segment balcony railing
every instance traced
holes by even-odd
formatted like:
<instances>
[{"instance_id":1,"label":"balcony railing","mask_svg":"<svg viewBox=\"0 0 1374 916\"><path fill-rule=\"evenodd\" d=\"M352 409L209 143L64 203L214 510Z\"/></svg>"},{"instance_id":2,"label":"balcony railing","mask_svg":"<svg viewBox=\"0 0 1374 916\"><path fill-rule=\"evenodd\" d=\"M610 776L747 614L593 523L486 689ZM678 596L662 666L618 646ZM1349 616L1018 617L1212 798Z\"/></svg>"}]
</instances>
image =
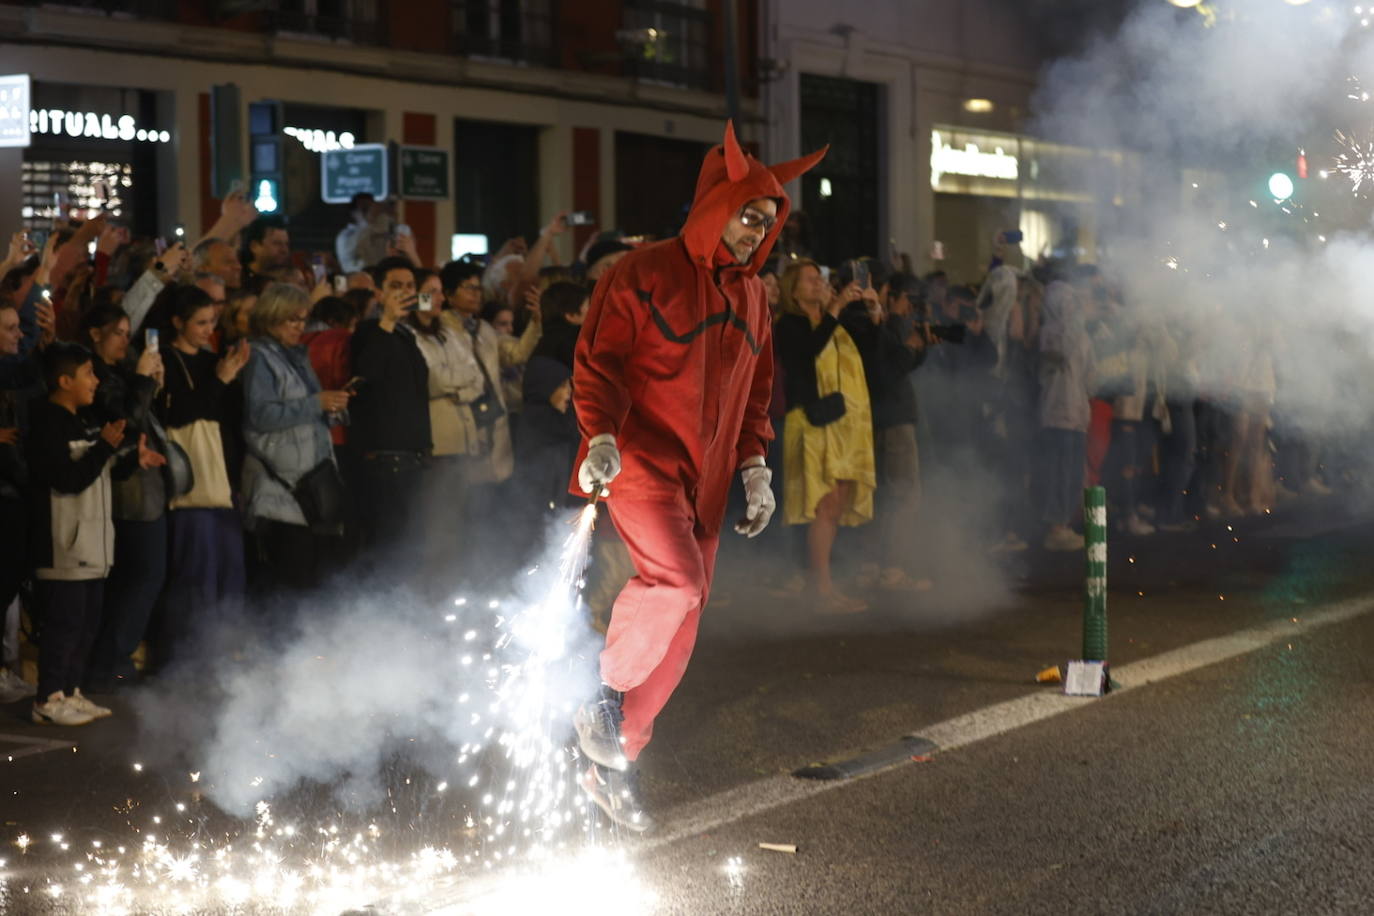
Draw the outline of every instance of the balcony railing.
<instances>
[{"instance_id":1,"label":"balcony railing","mask_svg":"<svg viewBox=\"0 0 1374 916\"><path fill-rule=\"evenodd\" d=\"M178 10L177 0L28 0L27 6L44 7L60 10L70 10L133 18L172 20L176 18Z\"/></svg>"},{"instance_id":2,"label":"balcony railing","mask_svg":"<svg viewBox=\"0 0 1374 916\"><path fill-rule=\"evenodd\" d=\"M558 65L558 49L554 38L558 12L556 0L451 0L452 46L454 52L466 56L494 58L539 66L554 67Z\"/></svg>"},{"instance_id":3,"label":"balcony railing","mask_svg":"<svg viewBox=\"0 0 1374 916\"><path fill-rule=\"evenodd\" d=\"M387 39L385 8L382 0L276 0L268 11L274 31L318 36L371 45L385 44Z\"/></svg>"},{"instance_id":4,"label":"balcony railing","mask_svg":"<svg viewBox=\"0 0 1374 916\"><path fill-rule=\"evenodd\" d=\"M665 0L625 0L623 14L624 34L631 37L627 59L627 73L642 79L697 89L710 89L712 79L712 14L704 8Z\"/></svg>"}]
</instances>

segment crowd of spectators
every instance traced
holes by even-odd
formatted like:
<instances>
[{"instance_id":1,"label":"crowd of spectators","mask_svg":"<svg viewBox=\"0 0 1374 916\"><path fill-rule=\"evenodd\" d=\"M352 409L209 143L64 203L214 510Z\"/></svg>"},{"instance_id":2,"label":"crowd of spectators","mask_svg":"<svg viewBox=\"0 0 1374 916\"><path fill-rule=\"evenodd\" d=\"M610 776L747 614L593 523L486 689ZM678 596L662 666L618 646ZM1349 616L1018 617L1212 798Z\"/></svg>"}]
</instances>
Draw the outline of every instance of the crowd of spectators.
<instances>
[{"instance_id":1,"label":"crowd of spectators","mask_svg":"<svg viewBox=\"0 0 1374 916\"><path fill-rule=\"evenodd\" d=\"M0 613L5 619L0 701L34 695L34 722L76 726L111 713L92 699L178 660L204 624L250 609L278 608L345 575L405 583L436 599L485 576L506 575L529 557L549 516L563 508L580 435L570 401L575 347L596 279L632 246L612 232L593 237L570 265L559 264L560 213L530 243L514 238L491 256L426 265L389 207L360 195L332 252L293 251L288 228L231 194L205 237L191 245L139 239L100 216L55 227L41 243L15 232L0 265ZM1208 398L1190 344L1124 300L1109 276L1089 265L1043 265L1022 272L996 261L975 286L865 256L829 268L808 257L803 232L790 225L763 276L775 314L774 470L785 522L797 532L794 573L784 586L830 614L865 611L859 590L921 591L930 585L910 567L903 539L931 481L982 473L996 482L997 512L982 546L991 552L1082 549L1075 523L1084 483L1106 482L1119 524L1133 536L1188 529L1205 517L1265 512L1290 491L1277 483L1269 436L1276 373L1261 349L1240 372L1239 396ZM600 622L629 570L611 532L601 539L586 599ZM853 587L838 588L830 559L841 528L860 526L866 560ZM1326 492L1311 449L1301 450L1286 477L1295 489ZM21 677L20 645L36 643L37 686Z\"/></svg>"}]
</instances>

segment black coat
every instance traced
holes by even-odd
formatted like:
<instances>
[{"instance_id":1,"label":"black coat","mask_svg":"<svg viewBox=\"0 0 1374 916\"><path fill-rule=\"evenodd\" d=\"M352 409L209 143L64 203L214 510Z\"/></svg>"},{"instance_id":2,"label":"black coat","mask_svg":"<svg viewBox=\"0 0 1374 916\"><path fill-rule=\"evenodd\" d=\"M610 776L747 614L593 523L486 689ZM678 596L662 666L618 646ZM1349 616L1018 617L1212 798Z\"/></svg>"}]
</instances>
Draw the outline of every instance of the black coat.
<instances>
[{"instance_id":1,"label":"black coat","mask_svg":"<svg viewBox=\"0 0 1374 916\"><path fill-rule=\"evenodd\" d=\"M839 319L823 311L819 324L813 328L805 314L783 313L774 325L777 358L783 363L786 404L788 410L815 402L819 397L815 361L829 342L836 328L842 326L853 341L861 357L871 403L877 403L882 396L885 375L879 370L882 328L871 321L861 303L854 303L841 311Z\"/></svg>"},{"instance_id":2,"label":"black coat","mask_svg":"<svg viewBox=\"0 0 1374 916\"><path fill-rule=\"evenodd\" d=\"M516 418L516 475L520 482L519 490L534 516L540 516L550 508L563 505L568 499L568 485L580 442L575 412L570 403L566 411L560 412L550 404L550 397L570 376L568 369L552 358L535 356L526 365L523 384L524 407Z\"/></svg>"},{"instance_id":3,"label":"black coat","mask_svg":"<svg viewBox=\"0 0 1374 916\"><path fill-rule=\"evenodd\" d=\"M95 373L99 381L93 411L103 423L126 420L125 443L137 443L140 435L146 436L149 448L166 455L167 446L161 427L154 418L153 409L158 386L155 380L138 374L127 365L108 365L98 358L94 361ZM116 483L114 488L113 515L115 519L133 521L155 521L165 511L168 497L164 468L137 468L127 479Z\"/></svg>"}]
</instances>

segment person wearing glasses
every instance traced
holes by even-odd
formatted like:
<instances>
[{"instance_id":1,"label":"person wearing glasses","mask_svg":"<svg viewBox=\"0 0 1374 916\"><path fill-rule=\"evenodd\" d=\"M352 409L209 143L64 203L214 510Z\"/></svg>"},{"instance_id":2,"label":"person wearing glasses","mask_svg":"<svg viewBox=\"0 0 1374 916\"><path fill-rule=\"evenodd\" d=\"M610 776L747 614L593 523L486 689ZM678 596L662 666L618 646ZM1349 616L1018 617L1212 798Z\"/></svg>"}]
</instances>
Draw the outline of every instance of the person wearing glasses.
<instances>
[{"instance_id":1,"label":"person wearing glasses","mask_svg":"<svg viewBox=\"0 0 1374 916\"><path fill-rule=\"evenodd\" d=\"M508 398L502 382L502 371L526 364L543 334L538 309L527 310L529 320L521 336L503 335L481 316L483 302L481 266L461 261L447 263L438 274L445 307L437 322L447 339L457 387L445 393L453 396L451 409L445 408L434 434L435 453L460 456L465 528L476 531L476 520L489 518L500 511L499 485L510 478L514 469L510 416L517 408ZM443 391L431 384L431 398ZM500 554L503 548L493 543L490 548Z\"/></svg>"},{"instance_id":2,"label":"person wearing glasses","mask_svg":"<svg viewBox=\"0 0 1374 916\"><path fill-rule=\"evenodd\" d=\"M246 525L256 536L262 558L274 584L285 589L306 589L320 583L329 551L324 536L313 531L290 488L322 462L334 459L327 417L337 416L347 408L351 393L344 390L323 391L301 339L310 309L309 296L293 285L272 282L264 290L252 315L254 336L245 375L244 434L247 446L242 480Z\"/></svg>"},{"instance_id":3,"label":"person wearing glasses","mask_svg":"<svg viewBox=\"0 0 1374 916\"><path fill-rule=\"evenodd\" d=\"M765 288L757 277L790 210L784 186L820 161L825 151L769 168L743 151L728 124L723 143L707 152L681 235L628 252L600 278L576 347L573 378L574 403L583 440L572 490L589 494L604 491L611 518L630 555L636 572L616 598L600 662L601 688L573 717L580 745L592 763L581 779L584 791L613 821L638 832L651 827L632 765L650 739L654 720L684 675L709 591L731 480L737 470L742 475L748 510L735 531L753 537L767 526L775 505L764 455L773 433L768 416L773 377L770 316Z\"/></svg>"}]
</instances>

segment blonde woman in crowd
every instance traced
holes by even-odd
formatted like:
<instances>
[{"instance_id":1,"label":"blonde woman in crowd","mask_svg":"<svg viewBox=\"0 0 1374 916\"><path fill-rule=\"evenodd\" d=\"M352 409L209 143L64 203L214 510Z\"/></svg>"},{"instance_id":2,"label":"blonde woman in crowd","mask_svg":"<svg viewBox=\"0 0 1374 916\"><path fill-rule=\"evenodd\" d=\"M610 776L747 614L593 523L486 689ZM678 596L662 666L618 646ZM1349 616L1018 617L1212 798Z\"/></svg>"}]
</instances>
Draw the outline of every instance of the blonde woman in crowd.
<instances>
[{"instance_id":1,"label":"blonde woman in crowd","mask_svg":"<svg viewBox=\"0 0 1374 916\"><path fill-rule=\"evenodd\" d=\"M876 483L871 407L859 349L837 319L847 297L834 294L814 261L797 259L789 264L780 281L781 313L775 326L776 347L785 375L787 411L784 438L784 519L789 525L807 524L808 565L818 611L825 613L864 612L867 603L838 592L831 576L831 553L840 525L857 526L873 520L873 495Z\"/></svg>"}]
</instances>

